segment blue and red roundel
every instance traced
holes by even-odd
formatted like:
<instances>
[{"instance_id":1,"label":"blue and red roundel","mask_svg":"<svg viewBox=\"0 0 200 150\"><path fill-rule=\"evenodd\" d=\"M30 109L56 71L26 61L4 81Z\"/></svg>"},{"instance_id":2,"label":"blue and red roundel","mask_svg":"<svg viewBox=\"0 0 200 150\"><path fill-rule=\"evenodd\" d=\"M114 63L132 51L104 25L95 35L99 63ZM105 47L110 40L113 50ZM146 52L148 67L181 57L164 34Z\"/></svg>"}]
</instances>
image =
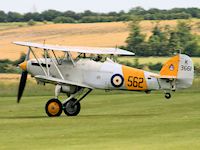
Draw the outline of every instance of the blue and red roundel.
<instances>
[{"instance_id":1,"label":"blue and red roundel","mask_svg":"<svg viewBox=\"0 0 200 150\"><path fill-rule=\"evenodd\" d=\"M111 78L111 82L112 86L117 87L121 87L123 85L124 81L124 79L122 75L118 74L114 74Z\"/></svg>"}]
</instances>

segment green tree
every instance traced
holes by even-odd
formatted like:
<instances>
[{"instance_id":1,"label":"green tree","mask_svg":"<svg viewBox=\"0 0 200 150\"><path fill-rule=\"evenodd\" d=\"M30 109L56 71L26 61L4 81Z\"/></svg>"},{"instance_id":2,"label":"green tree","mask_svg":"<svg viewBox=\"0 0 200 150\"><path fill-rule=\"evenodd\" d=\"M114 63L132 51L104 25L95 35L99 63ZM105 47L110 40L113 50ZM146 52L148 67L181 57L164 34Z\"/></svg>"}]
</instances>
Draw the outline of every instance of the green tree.
<instances>
[{"instance_id":1,"label":"green tree","mask_svg":"<svg viewBox=\"0 0 200 150\"><path fill-rule=\"evenodd\" d=\"M186 45L185 48L184 53L190 56L200 56L200 46L198 45L198 41L196 40L191 40L193 41L189 41Z\"/></svg>"},{"instance_id":2,"label":"green tree","mask_svg":"<svg viewBox=\"0 0 200 150\"><path fill-rule=\"evenodd\" d=\"M15 12L8 12L7 17L7 21L10 22L19 22L23 20L23 16L19 13Z\"/></svg>"},{"instance_id":3,"label":"green tree","mask_svg":"<svg viewBox=\"0 0 200 150\"><path fill-rule=\"evenodd\" d=\"M167 33L160 28L158 24L153 28L152 33L151 37L150 35L149 42L150 48L151 50L153 55L160 56L165 56L169 54L168 48L167 45L168 47L168 42Z\"/></svg>"},{"instance_id":4,"label":"green tree","mask_svg":"<svg viewBox=\"0 0 200 150\"><path fill-rule=\"evenodd\" d=\"M98 13L93 12L89 10L85 10L82 14L82 16L98 16Z\"/></svg>"},{"instance_id":5,"label":"green tree","mask_svg":"<svg viewBox=\"0 0 200 150\"><path fill-rule=\"evenodd\" d=\"M56 17L53 21L55 23L75 23L75 20L73 18L69 17L65 17L59 16L60 17Z\"/></svg>"},{"instance_id":6,"label":"green tree","mask_svg":"<svg viewBox=\"0 0 200 150\"><path fill-rule=\"evenodd\" d=\"M99 22L99 18L98 18L94 16L86 16L82 17L82 19L80 21L80 22L85 23L90 23Z\"/></svg>"},{"instance_id":7,"label":"green tree","mask_svg":"<svg viewBox=\"0 0 200 150\"><path fill-rule=\"evenodd\" d=\"M178 51L176 50L181 50L182 52L183 48L182 46L181 48L180 40L176 32L175 31L171 31L170 34L169 43L168 44L169 54L173 54L174 53Z\"/></svg>"},{"instance_id":8,"label":"green tree","mask_svg":"<svg viewBox=\"0 0 200 150\"><path fill-rule=\"evenodd\" d=\"M131 9L130 9L128 13L130 14L137 15L144 15L146 11L145 10L144 8L140 7L135 7Z\"/></svg>"},{"instance_id":9,"label":"green tree","mask_svg":"<svg viewBox=\"0 0 200 150\"><path fill-rule=\"evenodd\" d=\"M176 29L177 34L179 39L180 39L181 47L183 47L183 49L186 45L188 41L192 41L194 37L193 36L191 32L192 27L191 27L190 23L189 23L185 21L179 21Z\"/></svg>"},{"instance_id":10,"label":"green tree","mask_svg":"<svg viewBox=\"0 0 200 150\"><path fill-rule=\"evenodd\" d=\"M102 22L107 22L116 21L117 18L112 16L86 16L84 17L79 21L83 23L87 23Z\"/></svg>"},{"instance_id":11,"label":"green tree","mask_svg":"<svg viewBox=\"0 0 200 150\"><path fill-rule=\"evenodd\" d=\"M176 50L181 50L183 54L184 53L187 54L191 56L198 56L200 55L200 51L199 48L200 48L198 44L197 37L196 35L192 34L191 29L192 31L192 27L189 22L183 21L179 21L181 22L178 22L176 29L175 29L170 32L170 36L168 46L171 51L171 53L178 51Z\"/></svg>"},{"instance_id":12,"label":"green tree","mask_svg":"<svg viewBox=\"0 0 200 150\"><path fill-rule=\"evenodd\" d=\"M191 18L191 15L187 13L183 12L179 13L175 13L173 16L173 19L187 19Z\"/></svg>"},{"instance_id":13,"label":"green tree","mask_svg":"<svg viewBox=\"0 0 200 150\"><path fill-rule=\"evenodd\" d=\"M45 11L41 13L41 18L42 16L43 20L51 21L57 17L60 16L62 16L62 13L58 11L54 10L48 10L46 11Z\"/></svg>"},{"instance_id":14,"label":"green tree","mask_svg":"<svg viewBox=\"0 0 200 150\"><path fill-rule=\"evenodd\" d=\"M32 19L30 20L29 20L27 24L30 26L32 26L36 25L36 22Z\"/></svg>"},{"instance_id":15,"label":"green tree","mask_svg":"<svg viewBox=\"0 0 200 150\"><path fill-rule=\"evenodd\" d=\"M81 19L81 15L78 13L76 13L72 11L67 11L63 13L63 16L68 17L70 17L76 20L77 20Z\"/></svg>"},{"instance_id":16,"label":"green tree","mask_svg":"<svg viewBox=\"0 0 200 150\"><path fill-rule=\"evenodd\" d=\"M187 11L185 12L189 13L192 17L196 18L200 18L200 9L198 8L189 8L185 10Z\"/></svg>"},{"instance_id":17,"label":"green tree","mask_svg":"<svg viewBox=\"0 0 200 150\"><path fill-rule=\"evenodd\" d=\"M180 46L183 50L183 54L184 53L191 55L191 56L196 54L198 50L198 46L199 48L197 41L196 36L192 34L191 29L192 31L192 27L189 22L183 21L179 22L178 21L177 29L176 29L178 37L180 42Z\"/></svg>"},{"instance_id":18,"label":"green tree","mask_svg":"<svg viewBox=\"0 0 200 150\"><path fill-rule=\"evenodd\" d=\"M7 18L7 16L5 12L4 11L0 11L0 22L6 22Z\"/></svg>"},{"instance_id":19,"label":"green tree","mask_svg":"<svg viewBox=\"0 0 200 150\"><path fill-rule=\"evenodd\" d=\"M24 21L28 21L32 19L32 20L39 21L44 21L44 20L39 13L35 12L37 13L28 13L24 14L23 19Z\"/></svg>"},{"instance_id":20,"label":"green tree","mask_svg":"<svg viewBox=\"0 0 200 150\"><path fill-rule=\"evenodd\" d=\"M139 20L135 19L135 21L134 19L130 25L131 32L130 32L129 36L126 41L127 45L127 48L128 50L136 53L136 55L144 55L145 51L144 53L143 49L144 51L145 39L146 36L145 35L141 33L141 29L139 24L140 22Z\"/></svg>"}]
</instances>

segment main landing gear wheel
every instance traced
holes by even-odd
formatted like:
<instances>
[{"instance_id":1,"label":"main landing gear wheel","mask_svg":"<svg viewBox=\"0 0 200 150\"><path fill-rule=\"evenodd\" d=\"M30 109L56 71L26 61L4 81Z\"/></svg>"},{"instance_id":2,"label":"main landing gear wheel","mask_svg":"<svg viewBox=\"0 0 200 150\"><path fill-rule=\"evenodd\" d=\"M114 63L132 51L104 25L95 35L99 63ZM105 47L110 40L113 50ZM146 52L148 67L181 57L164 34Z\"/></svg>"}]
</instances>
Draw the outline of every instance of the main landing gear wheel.
<instances>
[{"instance_id":1,"label":"main landing gear wheel","mask_svg":"<svg viewBox=\"0 0 200 150\"><path fill-rule=\"evenodd\" d=\"M170 99L171 98L171 94L169 93L165 93L165 97L166 99Z\"/></svg>"},{"instance_id":2,"label":"main landing gear wheel","mask_svg":"<svg viewBox=\"0 0 200 150\"><path fill-rule=\"evenodd\" d=\"M81 107L79 102L75 102L78 100L74 98L73 98L71 99L65 103L64 102L63 107L64 113L68 116L77 116L79 114Z\"/></svg>"},{"instance_id":3,"label":"main landing gear wheel","mask_svg":"<svg viewBox=\"0 0 200 150\"><path fill-rule=\"evenodd\" d=\"M50 99L46 104L45 108L46 112L49 117L53 117L60 116L62 112L62 104L58 99L52 98L54 99Z\"/></svg>"}]
</instances>

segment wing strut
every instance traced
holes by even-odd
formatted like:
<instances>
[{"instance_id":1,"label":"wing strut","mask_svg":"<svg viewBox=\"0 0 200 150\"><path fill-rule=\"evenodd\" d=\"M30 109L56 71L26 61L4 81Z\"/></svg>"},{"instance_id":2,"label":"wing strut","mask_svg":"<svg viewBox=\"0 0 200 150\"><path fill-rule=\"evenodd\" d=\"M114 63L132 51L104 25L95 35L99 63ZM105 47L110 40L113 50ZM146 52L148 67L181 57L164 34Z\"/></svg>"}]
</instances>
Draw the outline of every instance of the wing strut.
<instances>
[{"instance_id":1,"label":"wing strut","mask_svg":"<svg viewBox=\"0 0 200 150\"><path fill-rule=\"evenodd\" d=\"M49 52L45 49L44 48L45 60L47 71L47 76L51 75L50 74L49 69L47 57L48 53Z\"/></svg>"},{"instance_id":2,"label":"wing strut","mask_svg":"<svg viewBox=\"0 0 200 150\"><path fill-rule=\"evenodd\" d=\"M52 52L58 64L60 65L60 64L55 54L54 50L52 50Z\"/></svg>"},{"instance_id":3,"label":"wing strut","mask_svg":"<svg viewBox=\"0 0 200 150\"><path fill-rule=\"evenodd\" d=\"M45 70L42 66L40 62L34 52L31 48L32 47L29 47L31 52L32 52L33 55L36 60L43 71L46 76L47 76L47 72Z\"/></svg>"},{"instance_id":4,"label":"wing strut","mask_svg":"<svg viewBox=\"0 0 200 150\"><path fill-rule=\"evenodd\" d=\"M75 67L75 63L70 52L67 52L69 57Z\"/></svg>"},{"instance_id":5,"label":"wing strut","mask_svg":"<svg viewBox=\"0 0 200 150\"><path fill-rule=\"evenodd\" d=\"M60 70L53 59L50 57L50 58L54 65L57 71L62 79L63 81L64 79L64 78Z\"/></svg>"}]
</instances>

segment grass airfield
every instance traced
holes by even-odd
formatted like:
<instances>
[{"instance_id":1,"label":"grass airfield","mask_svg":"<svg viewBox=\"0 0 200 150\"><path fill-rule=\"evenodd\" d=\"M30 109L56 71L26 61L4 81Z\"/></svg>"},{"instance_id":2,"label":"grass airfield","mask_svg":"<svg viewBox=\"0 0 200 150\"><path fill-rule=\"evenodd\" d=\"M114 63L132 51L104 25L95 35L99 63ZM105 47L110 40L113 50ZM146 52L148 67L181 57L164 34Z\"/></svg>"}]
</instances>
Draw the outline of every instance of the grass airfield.
<instances>
[{"instance_id":1,"label":"grass airfield","mask_svg":"<svg viewBox=\"0 0 200 150\"><path fill-rule=\"evenodd\" d=\"M48 150L58 150L62 149L77 150L99 149L116 150L122 149L139 150L166 150L170 149L177 150L183 150L190 149L195 150L200 149L200 101L199 99L200 95L199 90L191 91L184 92L174 93L171 100L165 100L162 93L152 93L150 96L143 93L132 92L128 92L117 94L113 92L106 93L97 91L85 98L82 102L82 109L78 117L66 117L63 112L62 117L54 118L47 117L44 110L44 106L46 102L52 96L27 96L23 98L20 104L16 104L16 97L1 97L0 104L0 149L3 150L11 149Z\"/></svg>"}]
</instances>

